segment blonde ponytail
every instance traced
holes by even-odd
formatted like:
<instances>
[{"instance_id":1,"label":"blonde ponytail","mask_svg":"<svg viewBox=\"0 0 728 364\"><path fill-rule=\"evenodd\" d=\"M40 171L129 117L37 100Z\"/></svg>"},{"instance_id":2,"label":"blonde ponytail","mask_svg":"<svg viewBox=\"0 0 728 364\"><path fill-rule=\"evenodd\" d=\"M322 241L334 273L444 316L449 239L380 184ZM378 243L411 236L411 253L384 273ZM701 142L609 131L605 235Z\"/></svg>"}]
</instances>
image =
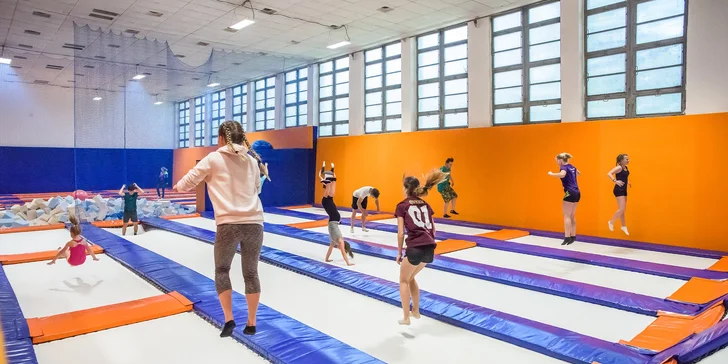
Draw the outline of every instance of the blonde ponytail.
<instances>
[{"instance_id":1,"label":"blonde ponytail","mask_svg":"<svg viewBox=\"0 0 728 364\"><path fill-rule=\"evenodd\" d=\"M261 173L270 181L270 179L267 166L262 161L260 157L252 148L240 123L233 121L225 121L220 126L221 133L224 133L226 144L231 152L238 154L241 158L245 158L244 155L239 154L233 147L233 143L240 144L244 144L249 150L251 155L258 163Z\"/></svg>"}]
</instances>

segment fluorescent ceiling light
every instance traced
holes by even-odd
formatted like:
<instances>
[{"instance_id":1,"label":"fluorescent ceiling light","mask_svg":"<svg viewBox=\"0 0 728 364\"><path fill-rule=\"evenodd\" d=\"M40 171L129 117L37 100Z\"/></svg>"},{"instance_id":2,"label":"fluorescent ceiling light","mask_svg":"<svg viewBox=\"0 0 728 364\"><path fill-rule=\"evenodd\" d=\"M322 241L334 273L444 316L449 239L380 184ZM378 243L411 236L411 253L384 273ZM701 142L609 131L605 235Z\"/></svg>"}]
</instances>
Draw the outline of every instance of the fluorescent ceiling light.
<instances>
[{"instance_id":1,"label":"fluorescent ceiling light","mask_svg":"<svg viewBox=\"0 0 728 364\"><path fill-rule=\"evenodd\" d=\"M157 101L153 104L156 105L160 105L164 103L161 101Z\"/></svg>"},{"instance_id":2,"label":"fluorescent ceiling light","mask_svg":"<svg viewBox=\"0 0 728 364\"><path fill-rule=\"evenodd\" d=\"M97 96L93 98L94 101L98 101L102 100L102 97L98 96Z\"/></svg>"},{"instance_id":3,"label":"fluorescent ceiling light","mask_svg":"<svg viewBox=\"0 0 728 364\"><path fill-rule=\"evenodd\" d=\"M11 64L11 62L12 60L8 58L4 58L0 57L0 64L7 64L7 65Z\"/></svg>"},{"instance_id":4,"label":"fluorescent ceiling light","mask_svg":"<svg viewBox=\"0 0 728 364\"><path fill-rule=\"evenodd\" d=\"M231 26L228 28L236 30L240 30L246 27L255 23L255 21L249 19L245 19Z\"/></svg>"},{"instance_id":5,"label":"fluorescent ceiling light","mask_svg":"<svg viewBox=\"0 0 728 364\"><path fill-rule=\"evenodd\" d=\"M328 49L334 49L338 48L351 44L349 41L342 41L338 43L337 43L327 46Z\"/></svg>"},{"instance_id":6,"label":"fluorescent ceiling light","mask_svg":"<svg viewBox=\"0 0 728 364\"><path fill-rule=\"evenodd\" d=\"M146 75L140 74L139 74L135 76L134 75L133 80L140 80L146 77Z\"/></svg>"},{"instance_id":7,"label":"fluorescent ceiling light","mask_svg":"<svg viewBox=\"0 0 728 364\"><path fill-rule=\"evenodd\" d=\"M220 86L220 83L216 82L214 82L209 84L208 83L207 87L215 87Z\"/></svg>"}]
</instances>

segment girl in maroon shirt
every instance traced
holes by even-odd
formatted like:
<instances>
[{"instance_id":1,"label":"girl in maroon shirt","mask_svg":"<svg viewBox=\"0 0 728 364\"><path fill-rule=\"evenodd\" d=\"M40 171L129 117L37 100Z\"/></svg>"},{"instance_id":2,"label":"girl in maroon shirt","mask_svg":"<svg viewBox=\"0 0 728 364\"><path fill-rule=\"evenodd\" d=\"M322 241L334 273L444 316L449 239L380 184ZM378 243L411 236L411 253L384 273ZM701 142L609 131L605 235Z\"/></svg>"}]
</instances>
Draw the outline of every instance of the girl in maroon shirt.
<instances>
[{"instance_id":1,"label":"girl in maroon shirt","mask_svg":"<svg viewBox=\"0 0 728 364\"><path fill-rule=\"evenodd\" d=\"M435 230L433 218L434 212L429 204L422 199L432 188L446 179L448 175L436 169L427 174L425 185L421 187L419 179L411 176L404 178L403 182L405 199L397 205L395 213L398 225L398 254L396 260L400 267L400 294L403 312L403 319L398 321L401 325L410 325L410 315L417 319L420 318L419 306L420 292L415 277L429 263L433 262L436 244L435 237ZM402 259L403 246L405 242L405 230L407 235L406 242L406 260ZM410 313L410 298L412 302L412 309Z\"/></svg>"}]
</instances>

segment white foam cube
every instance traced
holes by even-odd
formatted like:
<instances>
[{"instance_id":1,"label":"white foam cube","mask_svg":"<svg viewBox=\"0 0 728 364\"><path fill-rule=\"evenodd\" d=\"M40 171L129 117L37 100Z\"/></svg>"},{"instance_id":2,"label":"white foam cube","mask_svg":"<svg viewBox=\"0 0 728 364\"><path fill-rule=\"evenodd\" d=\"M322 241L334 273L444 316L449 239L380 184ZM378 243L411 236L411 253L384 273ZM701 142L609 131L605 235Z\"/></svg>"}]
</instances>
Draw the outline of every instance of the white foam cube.
<instances>
[{"instance_id":1,"label":"white foam cube","mask_svg":"<svg viewBox=\"0 0 728 364\"><path fill-rule=\"evenodd\" d=\"M27 215L26 220L33 220L37 218L38 216L38 215L36 210L28 210L26 214Z\"/></svg>"},{"instance_id":2,"label":"white foam cube","mask_svg":"<svg viewBox=\"0 0 728 364\"><path fill-rule=\"evenodd\" d=\"M50 216L52 217L48 220L49 224L55 224L59 223L59 219L58 216Z\"/></svg>"},{"instance_id":3,"label":"white foam cube","mask_svg":"<svg viewBox=\"0 0 728 364\"><path fill-rule=\"evenodd\" d=\"M13 213L17 213L21 212L21 206L16 204L17 205L13 205L10 209Z\"/></svg>"},{"instance_id":4,"label":"white foam cube","mask_svg":"<svg viewBox=\"0 0 728 364\"><path fill-rule=\"evenodd\" d=\"M51 210L50 208L46 207L42 209L45 212L43 213L50 214Z\"/></svg>"},{"instance_id":5,"label":"white foam cube","mask_svg":"<svg viewBox=\"0 0 728 364\"><path fill-rule=\"evenodd\" d=\"M11 211L5 210L2 214L3 218L8 219L12 219L17 215Z\"/></svg>"},{"instance_id":6,"label":"white foam cube","mask_svg":"<svg viewBox=\"0 0 728 364\"><path fill-rule=\"evenodd\" d=\"M66 200L67 204L71 204L75 202L74 201L73 197L69 195L65 197L65 202Z\"/></svg>"},{"instance_id":7,"label":"white foam cube","mask_svg":"<svg viewBox=\"0 0 728 364\"><path fill-rule=\"evenodd\" d=\"M27 221L22 220L18 220L14 222L12 227L25 227L29 226L29 222Z\"/></svg>"},{"instance_id":8,"label":"white foam cube","mask_svg":"<svg viewBox=\"0 0 728 364\"><path fill-rule=\"evenodd\" d=\"M60 197L55 197L48 200L47 206L52 209L55 209L58 205L60 201Z\"/></svg>"},{"instance_id":9,"label":"white foam cube","mask_svg":"<svg viewBox=\"0 0 728 364\"><path fill-rule=\"evenodd\" d=\"M47 214L43 214L37 217L39 218L36 219L41 220L47 222L49 221L51 216Z\"/></svg>"},{"instance_id":10,"label":"white foam cube","mask_svg":"<svg viewBox=\"0 0 728 364\"><path fill-rule=\"evenodd\" d=\"M103 196L99 194L95 196L94 195L93 201L97 203L103 202L104 200Z\"/></svg>"}]
</instances>

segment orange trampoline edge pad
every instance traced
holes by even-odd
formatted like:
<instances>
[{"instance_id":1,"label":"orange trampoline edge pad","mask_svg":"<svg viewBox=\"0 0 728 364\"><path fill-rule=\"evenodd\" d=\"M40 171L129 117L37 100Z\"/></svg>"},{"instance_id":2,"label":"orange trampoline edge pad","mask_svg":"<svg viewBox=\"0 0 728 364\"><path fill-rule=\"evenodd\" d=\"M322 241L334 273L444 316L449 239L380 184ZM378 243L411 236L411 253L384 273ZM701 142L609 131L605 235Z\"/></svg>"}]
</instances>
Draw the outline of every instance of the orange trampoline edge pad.
<instances>
[{"instance_id":1,"label":"orange trampoline edge pad","mask_svg":"<svg viewBox=\"0 0 728 364\"><path fill-rule=\"evenodd\" d=\"M51 251L45 251L30 253L19 254L5 255L0 255L0 263L4 265L20 264L25 263L37 262L42 261L51 260L57 255L58 251L56 249ZM100 254L104 253L104 249L99 246L95 245L91 245L94 254Z\"/></svg>"},{"instance_id":2,"label":"orange trampoline edge pad","mask_svg":"<svg viewBox=\"0 0 728 364\"><path fill-rule=\"evenodd\" d=\"M33 344L38 344L67 338L146 321L191 311L193 303L175 291L167 294L105 306L46 317L27 319L30 330Z\"/></svg>"},{"instance_id":3,"label":"orange trampoline edge pad","mask_svg":"<svg viewBox=\"0 0 728 364\"><path fill-rule=\"evenodd\" d=\"M713 271L724 272L728 272L728 256L724 256L714 264L710 267L709 266L708 270Z\"/></svg>"},{"instance_id":4,"label":"orange trampoline edge pad","mask_svg":"<svg viewBox=\"0 0 728 364\"><path fill-rule=\"evenodd\" d=\"M518 238L530 235L530 233L526 231L519 230L505 229L501 229L503 230L494 231L482 234L478 234L477 236L484 237L497 240L502 240L504 241Z\"/></svg>"},{"instance_id":5,"label":"orange trampoline edge pad","mask_svg":"<svg viewBox=\"0 0 728 364\"><path fill-rule=\"evenodd\" d=\"M24 227L6 228L0 229L0 234L18 233L25 232L44 231L49 230L64 229L65 225L61 223L56 224L37 226L30 226Z\"/></svg>"},{"instance_id":6,"label":"orange trampoline edge pad","mask_svg":"<svg viewBox=\"0 0 728 364\"><path fill-rule=\"evenodd\" d=\"M705 304L728 294L728 281L718 281L696 277L693 277L687 282L667 298L667 299L679 302L698 304Z\"/></svg>"},{"instance_id":7,"label":"orange trampoline edge pad","mask_svg":"<svg viewBox=\"0 0 728 364\"><path fill-rule=\"evenodd\" d=\"M450 253L461 250L471 248L476 246L477 244L473 242L463 240L447 239L449 240L444 240L437 243L435 250L435 254L438 255Z\"/></svg>"}]
</instances>

